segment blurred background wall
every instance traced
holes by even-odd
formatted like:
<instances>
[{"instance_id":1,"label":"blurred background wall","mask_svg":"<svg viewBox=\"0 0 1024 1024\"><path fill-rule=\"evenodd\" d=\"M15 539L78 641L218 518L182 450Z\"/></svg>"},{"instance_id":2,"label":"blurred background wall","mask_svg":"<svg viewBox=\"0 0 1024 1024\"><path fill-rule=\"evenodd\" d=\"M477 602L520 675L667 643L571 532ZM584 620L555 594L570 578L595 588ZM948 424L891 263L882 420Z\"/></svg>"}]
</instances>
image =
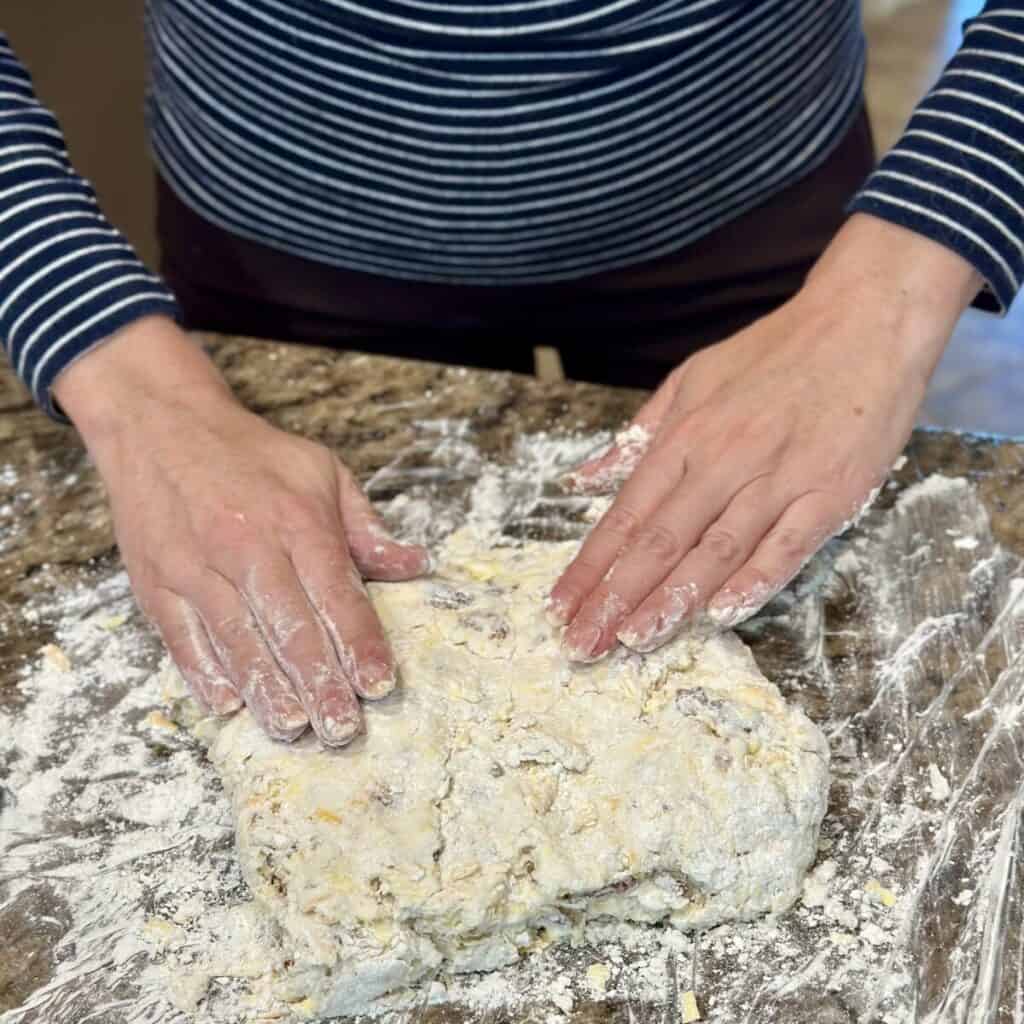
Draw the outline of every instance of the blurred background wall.
<instances>
[{"instance_id":1,"label":"blurred background wall","mask_svg":"<svg viewBox=\"0 0 1024 1024\"><path fill-rule=\"evenodd\" d=\"M151 167L147 153L143 119L144 63L142 24L142 0L0 0L0 30L7 34L20 58L30 68L39 96L59 115L76 168L94 183L107 216L130 238L150 265L155 267L156 251L152 222L153 192Z\"/></svg>"}]
</instances>

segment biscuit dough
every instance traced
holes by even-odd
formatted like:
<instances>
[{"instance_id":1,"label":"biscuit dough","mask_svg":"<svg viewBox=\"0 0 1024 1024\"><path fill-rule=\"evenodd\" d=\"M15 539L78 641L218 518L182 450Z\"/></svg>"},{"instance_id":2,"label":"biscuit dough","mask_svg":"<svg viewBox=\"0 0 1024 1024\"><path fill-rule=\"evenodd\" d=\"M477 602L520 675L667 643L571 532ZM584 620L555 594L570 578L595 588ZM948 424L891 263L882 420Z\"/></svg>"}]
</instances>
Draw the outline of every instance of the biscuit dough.
<instances>
[{"instance_id":1,"label":"biscuit dough","mask_svg":"<svg viewBox=\"0 0 1024 1024\"><path fill-rule=\"evenodd\" d=\"M242 868L256 899L277 924L286 954L274 990L312 1016L366 1012L382 995L444 972L496 969L554 941L571 938L586 920L603 917L693 929L785 910L794 902L813 858L828 794L828 749L824 737L803 713L787 705L737 636L683 637L644 657L621 650L593 666L569 666L543 613L544 597L575 545L531 543L479 553L467 534L453 536L432 579L368 586L394 647L403 683L390 698L366 706L367 734L341 750L324 749L310 734L290 746L270 741L244 710L219 730L210 753L233 799Z\"/></svg>"}]
</instances>

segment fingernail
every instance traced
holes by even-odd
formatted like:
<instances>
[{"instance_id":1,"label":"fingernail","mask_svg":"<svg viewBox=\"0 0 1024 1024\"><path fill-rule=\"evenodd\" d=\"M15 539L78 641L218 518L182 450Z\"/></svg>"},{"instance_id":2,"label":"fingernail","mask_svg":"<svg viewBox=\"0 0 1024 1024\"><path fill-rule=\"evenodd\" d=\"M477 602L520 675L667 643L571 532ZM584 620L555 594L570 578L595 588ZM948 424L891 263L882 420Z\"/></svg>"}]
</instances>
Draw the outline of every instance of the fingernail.
<instances>
[{"instance_id":1,"label":"fingernail","mask_svg":"<svg viewBox=\"0 0 1024 1024\"><path fill-rule=\"evenodd\" d=\"M736 625L749 613L749 609L741 599L740 595L730 590L726 590L717 595L709 604L707 608L707 615L714 625L723 629L731 628Z\"/></svg>"},{"instance_id":2,"label":"fingernail","mask_svg":"<svg viewBox=\"0 0 1024 1024\"><path fill-rule=\"evenodd\" d=\"M590 662L598 660L594 653L600 642L602 634L601 629L595 625L587 625L579 629L571 638L567 637L565 643L565 650L570 660L581 662Z\"/></svg>"},{"instance_id":3,"label":"fingernail","mask_svg":"<svg viewBox=\"0 0 1024 1024\"><path fill-rule=\"evenodd\" d=\"M318 734L323 742L332 746L342 746L347 744L363 730L360 716L347 716L338 718L328 715L322 718L319 724Z\"/></svg>"},{"instance_id":4,"label":"fingernail","mask_svg":"<svg viewBox=\"0 0 1024 1024\"><path fill-rule=\"evenodd\" d=\"M210 687L211 706L215 714L219 716L228 716L239 710L244 703L234 687L226 680L216 680Z\"/></svg>"},{"instance_id":5,"label":"fingernail","mask_svg":"<svg viewBox=\"0 0 1024 1024\"><path fill-rule=\"evenodd\" d=\"M290 743L303 733L309 724L308 719L304 713L298 714L289 712L281 715L276 715L267 722L266 731L272 738Z\"/></svg>"},{"instance_id":6,"label":"fingernail","mask_svg":"<svg viewBox=\"0 0 1024 1024\"><path fill-rule=\"evenodd\" d=\"M674 628L663 625L655 621L641 627L632 627L624 629L617 634L617 639L625 646L635 652L643 654L652 652L673 636Z\"/></svg>"},{"instance_id":7,"label":"fingernail","mask_svg":"<svg viewBox=\"0 0 1024 1024\"><path fill-rule=\"evenodd\" d=\"M386 663L377 659L370 659L360 665L359 670L360 685L365 697L372 699L380 699L392 692L396 686L395 671Z\"/></svg>"},{"instance_id":8,"label":"fingernail","mask_svg":"<svg viewBox=\"0 0 1024 1024\"><path fill-rule=\"evenodd\" d=\"M569 472L560 478L559 482L564 489L571 493L576 493L582 490L585 480L585 476L578 469Z\"/></svg>"},{"instance_id":9,"label":"fingernail","mask_svg":"<svg viewBox=\"0 0 1024 1024\"><path fill-rule=\"evenodd\" d=\"M744 618L748 617L750 610L739 604L733 603L723 603L709 606L707 610L708 617L714 625L722 629L729 629L739 624Z\"/></svg>"},{"instance_id":10,"label":"fingernail","mask_svg":"<svg viewBox=\"0 0 1024 1024\"><path fill-rule=\"evenodd\" d=\"M640 644L644 643L651 631L650 625L646 625L642 627L635 624L630 626L625 626L617 632L617 638L622 644L631 649L638 650Z\"/></svg>"}]
</instances>

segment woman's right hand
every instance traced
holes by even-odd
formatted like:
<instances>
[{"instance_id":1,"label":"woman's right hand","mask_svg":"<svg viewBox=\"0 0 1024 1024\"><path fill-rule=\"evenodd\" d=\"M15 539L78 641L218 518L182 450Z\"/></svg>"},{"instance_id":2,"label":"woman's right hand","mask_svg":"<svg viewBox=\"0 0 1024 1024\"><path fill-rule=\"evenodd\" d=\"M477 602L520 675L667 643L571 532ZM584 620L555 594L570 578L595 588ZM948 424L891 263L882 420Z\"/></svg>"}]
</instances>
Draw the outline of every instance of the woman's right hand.
<instances>
[{"instance_id":1,"label":"woman's right hand","mask_svg":"<svg viewBox=\"0 0 1024 1024\"><path fill-rule=\"evenodd\" d=\"M196 700L216 714L229 714L245 703L271 737L291 741L310 725L325 743L342 746L361 730L359 699L383 698L396 685L394 659L362 580L404 580L425 572L430 562L426 550L391 540L348 469L323 446L276 429L238 404L210 360L171 320L151 316L130 325L64 371L55 383L55 397L82 434L108 489L118 543L139 604L157 627Z\"/></svg>"}]
</instances>

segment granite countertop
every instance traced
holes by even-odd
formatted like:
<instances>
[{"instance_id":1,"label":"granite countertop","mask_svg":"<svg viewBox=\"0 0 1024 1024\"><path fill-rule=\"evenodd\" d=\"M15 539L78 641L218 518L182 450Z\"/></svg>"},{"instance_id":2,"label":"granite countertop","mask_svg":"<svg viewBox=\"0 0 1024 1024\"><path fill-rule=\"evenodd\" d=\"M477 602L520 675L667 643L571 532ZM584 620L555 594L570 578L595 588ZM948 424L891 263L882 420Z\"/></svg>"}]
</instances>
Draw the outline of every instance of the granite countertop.
<instances>
[{"instance_id":1,"label":"granite countertop","mask_svg":"<svg viewBox=\"0 0 1024 1024\"><path fill-rule=\"evenodd\" d=\"M481 451L493 457L508 450L519 433L558 428L591 431L620 424L641 404L643 393L570 382L544 383L530 377L413 361L232 338L209 338L209 350L242 401L276 425L329 446L363 481L411 446L414 421L444 418L471 418ZM76 433L43 415L5 363L0 368L0 494L0 605L8 615L40 588L75 579L95 561L115 558L113 531L103 487ZM38 649L44 635L10 628L0 632L0 703L6 679L22 657Z\"/></svg>"},{"instance_id":2,"label":"granite countertop","mask_svg":"<svg viewBox=\"0 0 1024 1024\"><path fill-rule=\"evenodd\" d=\"M467 422L481 455L498 464L509 457L519 435L566 431L590 433L619 427L643 400L639 392L568 382L547 383L518 375L213 336L208 348L244 403L276 424L333 448L363 481L404 457L405 469L416 462L418 423L439 420ZM882 544L898 573L905 606L921 621L939 613L942 602L967 608L962 632L923 671L922 693L930 695L979 660L993 679L1024 658L1024 635L1016 625L994 648L987 638L1006 618L1024 548L1024 443L928 430L914 434L905 460L862 531L865 544ZM0 716L0 729L17 721L25 702L19 687L28 667L54 636L54 622L24 610L51 591L108 580L119 567L102 486L75 432L39 414L6 366L0 370ZM794 627L791 611L764 619L747 636L763 669L822 723L843 723L827 733L857 735L859 754L878 763L891 755L872 752L870 713L876 702L883 646L859 599L832 591L823 597L808 586L793 599L814 608L816 634ZM56 950L69 925L69 910L43 884L25 889L0 861L0 1024L60 1020L30 1007L55 970ZM947 960L954 950L971 949L970 969L995 970L991 1022L1022 1024L1020 875L1024 844L1020 822L1009 844L1017 896L1000 904L1004 927L1017 924L1018 937L998 956L965 936L974 923L922 902L909 943L921 942L921 927L935 949L916 966L918 1005L934 1006L953 982ZM985 543L1002 552L995 580L979 588L964 553L942 547L955 532L957 509L946 514L941 495L910 518L897 505L905 489L935 473L965 478L992 531ZM973 752L997 733L967 734L989 699L980 689L949 708L923 703L914 711L941 723L943 741L952 745L942 761L954 791L973 777L956 732ZM815 992L813 1006L778 993L761 1003L759 1021L860 1021L847 988L837 984L833 1003L815 979L798 971L804 995ZM1000 791L1004 818L1021 806L1024 778L1019 772L1024 724L1010 726L1017 761L986 786ZM830 818L861 822L856 782L839 768ZM911 580L901 552L923 537L941 557L930 558ZM895 772L917 761L921 744L911 741L887 763ZM401 474L372 494L380 502L402 491ZM4 806L7 764L0 746L0 823ZM714 989L718 970L712 957L706 968L705 996ZM819 687L807 681L827 663L830 682ZM909 890L918 878L910 857L903 883ZM908 683L898 702L905 711L914 696ZM112 1012L94 1019L112 1022L135 1019ZM835 747L833 760L854 756ZM910 715L907 735L917 736Z\"/></svg>"}]
</instances>

